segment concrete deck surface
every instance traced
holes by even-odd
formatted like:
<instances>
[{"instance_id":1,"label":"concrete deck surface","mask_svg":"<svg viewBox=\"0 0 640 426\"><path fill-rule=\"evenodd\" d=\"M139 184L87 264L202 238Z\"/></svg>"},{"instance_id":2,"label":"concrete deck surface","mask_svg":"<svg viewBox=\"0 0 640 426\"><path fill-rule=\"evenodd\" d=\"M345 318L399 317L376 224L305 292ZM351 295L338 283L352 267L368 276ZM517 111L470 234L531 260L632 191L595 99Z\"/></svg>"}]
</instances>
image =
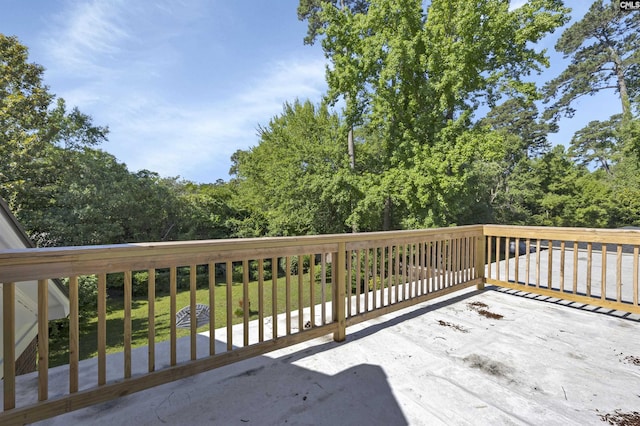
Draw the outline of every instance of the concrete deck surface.
<instances>
[{"instance_id":1,"label":"concrete deck surface","mask_svg":"<svg viewBox=\"0 0 640 426\"><path fill-rule=\"evenodd\" d=\"M551 299L489 288L483 291L470 289L347 328L347 342L336 343L328 336L215 370L41 422L42 425L475 425L512 425L529 424L552 425L605 425L601 417L607 413L640 411L640 318L636 315L608 314ZM57 387L66 388L65 374L52 371L50 382L53 396ZM121 374L121 356L108 358L110 371ZM201 335L198 349L206 352L209 338ZM134 364L134 368L146 369L146 359ZM93 360L86 360L82 368L86 369ZM186 347L178 353L188 356Z\"/></svg>"}]
</instances>

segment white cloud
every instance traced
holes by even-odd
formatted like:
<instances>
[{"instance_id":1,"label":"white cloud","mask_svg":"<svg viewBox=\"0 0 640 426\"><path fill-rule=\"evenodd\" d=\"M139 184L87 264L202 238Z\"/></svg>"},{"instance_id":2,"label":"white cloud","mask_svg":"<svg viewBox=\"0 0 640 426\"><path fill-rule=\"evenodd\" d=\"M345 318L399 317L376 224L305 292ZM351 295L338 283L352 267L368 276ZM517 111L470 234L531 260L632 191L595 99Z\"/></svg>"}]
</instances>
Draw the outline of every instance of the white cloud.
<instances>
[{"instance_id":1,"label":"white cloud","mask_svg":"<svg viewBox=\"0 0 640 426\"><path fill-rule=\"evenodd\" d=\"M241 35L216 32L229 27L220 22L223 17L228 21L226 6L208 1L156 1L153 6L123 1L68 1L46 30L47 78L54 76L53 91L67 100L67 104L93 116L95 124L110 126L109 141L101 147L127 164L130 170L150 169L164 176L180 176L190 180L208 182L227 177L231 154L238 149L246 149L259 142L255 132L259 124L266 125L273 116L282 112L282 103L299 98L318 102L325 90L324 59L286 50L283 56L269 56L249 63L256 68L248 79L239 77L229 62L234 55L217 57L218 50L206 50L218 40Z\"/></svg>"},{"instance_id":2,"label":"white cloud","mask_svg":"<svg viewBox=\"0 0 640 426\"><path fill-rule=\"evenodd\" d=\"M235 96L203 107L197 107L181 104L172 104L165 100L155 97L145 99L141 96L133 96L112 110L108 119L112 132L106 149L128 164L130 170L148 169L160 172L164 176L179 176L196 181L214 181L218 178L226 178L230 165L230 155L238 149L246 149L257 143L256 129L259 124L266 125L273 116L281 113L283 103L298 98L319 101L324 90L324 62L318 59L306 62L292 60L277 62L262 75L258 76Z\"/></svg>"},{"instance_id":3,"label":"white cloud","mask_svg":"<svg viewBox=\"0 0 640 426\"><path fill-rule=\"evenodd\" d=\"M53 30L47 37L46 45L52 57L52 60L68 69L84 69L97 67L99 61L106 56L112 57L120 53L121 45L130 38L122 19L122 1L107 2L95 0L88 2L79 2L69 3L69 7L53 18Z\"/></svg>"}]
</instances>

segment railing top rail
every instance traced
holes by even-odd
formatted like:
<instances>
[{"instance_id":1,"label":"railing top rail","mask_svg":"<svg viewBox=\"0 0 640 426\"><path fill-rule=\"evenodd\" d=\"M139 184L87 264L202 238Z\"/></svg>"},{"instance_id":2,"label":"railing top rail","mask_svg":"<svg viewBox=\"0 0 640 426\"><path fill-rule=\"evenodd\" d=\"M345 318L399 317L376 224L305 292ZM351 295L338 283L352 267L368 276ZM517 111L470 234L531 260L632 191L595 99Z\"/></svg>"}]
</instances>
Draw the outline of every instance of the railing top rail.
<instances>
[{"instance_id":1,"label":"railing top rail","mask_svg":"<svg viewBox=\"0 0 640 426\"><path fill-rule=\"evenodd\" d=\"M162 268L214 261L218 261L266 258L286 255L335 252L339 243L367 241L388 241L421 237L426 238L432 236L445 237L476 232L481 235L483 225L471 225L452 228L438 228L365 233L235 239L137 243L110 245L20 249L0 250L0 283L17 280L22 281L72 275L130 270L140 270L153 267Z\"/></svg>"},{"instance_id":2,"label":"railing top rail","mask_svg":"<svg viewBox=\"0 0 640 426\"><path fill-rule=\"evenodd\" d=\"M532 226L490 225L484 225L484 236L529 238L534 239L588 242L610 244L640 244L640 230L632 229L604 229Z\"/></svg>"}]
</instances>

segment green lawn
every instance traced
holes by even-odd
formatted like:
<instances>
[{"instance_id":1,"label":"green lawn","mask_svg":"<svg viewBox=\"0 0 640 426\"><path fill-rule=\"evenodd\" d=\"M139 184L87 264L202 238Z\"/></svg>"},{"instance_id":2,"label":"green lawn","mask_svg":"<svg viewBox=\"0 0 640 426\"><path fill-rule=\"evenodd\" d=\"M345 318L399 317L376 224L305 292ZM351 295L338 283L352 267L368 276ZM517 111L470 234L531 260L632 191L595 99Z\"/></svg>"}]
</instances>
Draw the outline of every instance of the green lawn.
<instances>
[{"instance_id":1,"label":"green lawn","mask_svg":"<svg viewBox=\"0 0 640 426\"><path fill-rule=\"evenodd\" d=\"M107 353L123 351L123 313L124 303L122 298L109 297L107 301ZM148 302L146 296L133 298L131 313L132 319L132 347L148 345ZM82 318L80 326L80 360L97 356L97 316ZM166 294L158 294L155 300L155 342L168 340L170 336L170 297ZM216 328L226 327L227 297L227 285L218 282L215 287L215 307L212 313ZM64 335L52 336L50 343L50 367L68 363L68 336ZM243 297L243 285L234 283L232 287L232 300L233 324L243 322L241 303ZM257 281L249 282L250 319L258 319L259 296L258 291L259 287ZM277 313L285 312L286 302L286 279L282 277L277 280ZM272 280L264 282L264 317L272 316ZM290 305L292 310L298 309L299 284L297 276L292 276L290 287ZM303 276L302 289L303 306L310 306L310 288L309 277L307 273ZM189 290L178 291L176 305L177 311L190 304ZM197 303L209 304L209 292L207 288L198 288L196 295ZM315 297L314 303L318 304L322 300L321 283L314 283ZM325 301L331 300L331 287L330 283L325 286ZM189 329L178 329L178 337L189 336ZM208 330L209 324L198 329L198 332Z\"/></svg>"}]
</instances>

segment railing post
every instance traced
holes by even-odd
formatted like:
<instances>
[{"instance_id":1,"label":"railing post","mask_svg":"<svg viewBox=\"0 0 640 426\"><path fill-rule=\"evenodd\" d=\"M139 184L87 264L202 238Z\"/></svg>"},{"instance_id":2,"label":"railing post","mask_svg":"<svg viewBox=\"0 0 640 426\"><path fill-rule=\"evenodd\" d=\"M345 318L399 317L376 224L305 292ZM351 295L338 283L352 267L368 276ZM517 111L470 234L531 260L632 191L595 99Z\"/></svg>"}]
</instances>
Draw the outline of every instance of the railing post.
<instances>
[{"instance_id":1,"label":"railing post","mask_svg":"<svg viewBox=\"0 0 640 426\"><path fill-rule=\"evenodd\" d=\"M481 236L476 237L476 257L475 255L476 263L475 267L476 273L476 278L481 279L481 282L477 284L477 289L480 290L484 289L485 282L485 267L487 258L486 247L486 237L484 234L484 227L483 232Z\"/></svg>"},{"instance_id":2,"label":"railing post","mask_svg":"<svg viewBox=\"0 0 640 426\"><path fill-rule=\"evenodd\" d=\"M15 283L6 281L3 285L3 310L2 314L3 318L3 367L4 411L15 408Z\"/></svg>"},{"instance_id":3,"label":"railing post","mask_svg":"<svg viewBox=\"0 0 640 426\"><path fill-rule=\"evenodd\" d=\"M345 340L346 336L345 296L345 286L346 264L345 260L346 246L345 242L338 242L338 252L332 254L332 265L333 277L332 281L333 293L333 299L332 303L333 311L333 320L338 326L338 330L334 334L334 341L341 342Z\"/></svg>"}]
</instances>

